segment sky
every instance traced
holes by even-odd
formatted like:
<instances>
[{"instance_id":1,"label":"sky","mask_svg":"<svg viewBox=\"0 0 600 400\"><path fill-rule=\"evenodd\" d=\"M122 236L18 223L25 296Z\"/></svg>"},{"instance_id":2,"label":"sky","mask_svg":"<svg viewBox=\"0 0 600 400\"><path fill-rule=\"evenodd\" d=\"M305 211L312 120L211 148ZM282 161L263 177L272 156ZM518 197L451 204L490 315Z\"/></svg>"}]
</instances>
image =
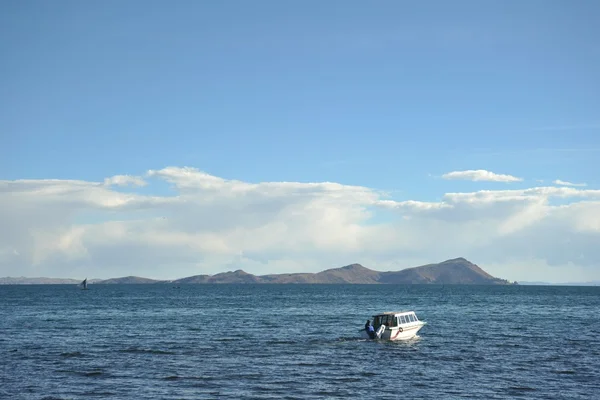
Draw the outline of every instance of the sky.
<instances>
[{"instance_id":1,"label":"sky","mask_svg":"<svg viewBox=\"0 0 600 400\"><path fill-rule=\"evenodd\" d=\"M521 281L566 282L600 280L600 24L600 3L594 0L566 1L337 1L128 1L107 0L101 2L8 0L0 5L0 276L104 278L134 275L165 280L240 269L253 274L318 271L355 263L386 272L463 256L498 278Z\"/></svg>"}]
</instances>

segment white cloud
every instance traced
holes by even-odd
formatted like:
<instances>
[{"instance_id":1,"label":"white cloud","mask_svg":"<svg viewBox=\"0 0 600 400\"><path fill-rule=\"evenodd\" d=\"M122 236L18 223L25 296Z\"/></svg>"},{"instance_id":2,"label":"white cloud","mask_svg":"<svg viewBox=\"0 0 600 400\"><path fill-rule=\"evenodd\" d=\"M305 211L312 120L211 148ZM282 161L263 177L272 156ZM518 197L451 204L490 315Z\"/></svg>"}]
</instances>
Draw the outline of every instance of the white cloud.
<instances>
[{"instance_id":1,"label":"white cloud","mask_svg":"<svg viewBox=\"0 0 600 400\"><path fill-rule=\"evenodd\" d=\"M557 180L556 180L552 182L557 185L569 186L578 187L584 187L588 185L585 183L572 183L567 181Z\"/></svg>"},{"instance_id":2,"label":"white cloud","mask_svg":"<svg viewBox=\"0 0 600 400\"><path fill-rule=\"evenodd\" d=\"M123 175L117 175L112 177L104 179L104 185L109 186L115 185L116 186L129 186L127 185L136 186L146 186L147 182L142 178L137 176Z\"/></svg>"},{"instance_id":3,"label":"white cloud","mask_svg":"<svg viewBox=\"0 0 600 400\"><path fill-rule=\"evenodd\" d=\"M174 195L155 196L136 193L136 186L115 190L105 183L68 180L30 180L0 181L0 276L107 277L134 275L168 279L204 273L214 273L241 268L251 273L312 272L357 261L378 270L396 269L463 256L473 261L498 276L509 279L541 280L540 270L557 279L569 280L572 267L583 279L600 279L600 190L565 187L534 187L526 189L447 193L438 201L392 200L384 193L365 187L331 183L266 182L254 183L225 179L191 168L168 167L147 172L149 192L155 179L170 182ZM109 182L135 182L113 177ZM553 205L554 199L561 199L561 205Z\"/></svg>"},{"instance_id":4,"label":"white cloud","mask_svg":"<svg viewBox=\"0 0 600 400\"><path fill-rule=\"evenodd\" d=\"M442 178L450 180L462 180L479 181L502 182L518 182L523 181L523 179L515 176L495 173L485 170L467 170L463 171L455 171L444 174Z\"/></svg>"}]
</instances>

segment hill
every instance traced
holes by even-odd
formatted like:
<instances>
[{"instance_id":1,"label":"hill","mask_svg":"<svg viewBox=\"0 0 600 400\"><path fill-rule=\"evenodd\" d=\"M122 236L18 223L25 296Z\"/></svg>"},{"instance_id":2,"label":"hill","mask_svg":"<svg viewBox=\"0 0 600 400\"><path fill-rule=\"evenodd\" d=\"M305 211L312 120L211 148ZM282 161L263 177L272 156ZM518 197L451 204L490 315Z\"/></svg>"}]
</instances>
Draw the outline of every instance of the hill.
<instances>
[{"instance_id":1,"label":"hill","mask_svg":"<svg viewBox=\"0 0 600 400\"><path fill-rule=\"evenodd\" d=\"M526 286L600 286L600 281L573 282L569 282L553 283L538 281L520 281L519 284Z\"/></svg>"},{"instance_id":2,"label":"hill","mask_svg":"<svg viewBox=\"0 0 600 400\"><path fill-rule=\"evenodd\" d=\"M134 276L126 276L128 277L114 278L108 279L95 282L95 284L146 284L161 283L166 282L152 279Z\"/></svg>"},{"instance_id":3,"label":"hill","mask_svg":"<svg viewBox=\"0 0 600 400\"><path fill-rule=\"evenodd\" d=\"M439 263L410 268L399 271L380 272L369 269L359 264L353 264L339 268L330 269L314 274L310 273L294 274L275 274L256 277L265 283L308 283L331 284L339 283L350 284L511 284L506 280L497 278L492 276L476 265L463 258L456 258Z\"/></svg>"},{"instance_id":4,"label":"hill","mask_svg":"<svg viewBox=\"0 0 600 400\"><path fill-rule=\"evenodd\" d=\"M218 283L262 283L260 278L254 275L247 273L242 270L238 270L231 272L232 271L217 274L212 276L210 275L198 275L171 281L175 284L182 284L191 283L195 284Z\"/></svg>"},{"instance_id":5,"label":"hill","mask_svg":"<svg viewBox=\"0 0 600 400\"><path fill-rule=\"evenodd\" d=\"M439 263L410 268L395 272L385 272L380 275L379 283L425 284L429 283L440 284L508 284L509 282L505 280L493 277L478 266L463 258L456 258Z\"/></svg>"},{"instance_id":6,"label":"hill","mask_svg":"<svg viewBox=\"0 0 600 400\"><path fill-rule=\"evenodd\" d=\"M257 283L280 284L300 283L305 284L495 284L511 284L506 280L497 278L492 276L476 265L463 258L456 258L439 263L410 268L399 271L380 272L369 269L359 264L353 264L338 268L328 269L318 273L298 273L272 274L257 276L247 273L242 270L231 271L214 275L199 275L176 280L172 283L182 284L231 283Z\"/></svg>"},{"instance_id":7,"label":"hill","mask_svg":"<svg viewBox=\"0 0 600 400\"><path fill-rule=\"evenodd\" d=\"M369 269L359 264L353 264L342 267L329 269L316 273L298 273L272 274L257 276L246 272L240 269L211 275L197 275L170 281L163 281L133 276L101 280L87 281L96 284L156 284L162 283L183 284L244 284L251 283L274 284L287 284L292 283L301 284L469 284L502 285L511 284L509 281L494 277L464 258L456 258L437 263L395 271L382 272ZM80 281L68 279L31 278L37 283L80 283ZM0 284L4 282L21 283L27 282L28 278L0 278Z\"/></svg>"},{"instance_id":8,"label":"hill","mask_svg":"<svg viewBox=\"0 0 600 400\"><path fill-rule=\"evenodd\" d=\"M330 269L318 273L276 274L266 275L258 277L265 283L303 283L334 284L338 283L353 284L373 284L378 283L380 272L371 270L359 264L353 264L342 267Z\"/></svg>"}]
</instances>

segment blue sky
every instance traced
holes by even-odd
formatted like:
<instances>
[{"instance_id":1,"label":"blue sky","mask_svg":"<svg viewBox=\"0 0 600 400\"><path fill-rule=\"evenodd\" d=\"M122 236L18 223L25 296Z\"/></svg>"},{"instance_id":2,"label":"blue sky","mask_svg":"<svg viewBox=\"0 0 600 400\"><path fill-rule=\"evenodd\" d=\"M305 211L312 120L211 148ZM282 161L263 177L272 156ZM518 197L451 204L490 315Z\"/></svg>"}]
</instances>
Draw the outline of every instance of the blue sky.
<instances>
[{"instance_id":1,"label":"blue sky","mask_svg":"<svg viewBox=\"0 0 600 400\"><path fill-rule=\"evenodd\" d=\"M424 2L382 1L371 3L353 1L305 2L257 1L181 2L137 1L76 2L7 1L0 4L0 88L0 179L70 179L98 182L115 175L143 175L150 169L191 166L221 178L252 182L333 182L390 191L394 200L440 201L445 193L505 189L508 183L441 179L446 172L480 169L524 178L511 184L510 189L525 189L558 179L597 188L600 153L600 51L598 46L600 5L597 1L486 1ZM164 181L136 189L113 188L145 194L167 194Z\"/></svg>"}]
</instances>

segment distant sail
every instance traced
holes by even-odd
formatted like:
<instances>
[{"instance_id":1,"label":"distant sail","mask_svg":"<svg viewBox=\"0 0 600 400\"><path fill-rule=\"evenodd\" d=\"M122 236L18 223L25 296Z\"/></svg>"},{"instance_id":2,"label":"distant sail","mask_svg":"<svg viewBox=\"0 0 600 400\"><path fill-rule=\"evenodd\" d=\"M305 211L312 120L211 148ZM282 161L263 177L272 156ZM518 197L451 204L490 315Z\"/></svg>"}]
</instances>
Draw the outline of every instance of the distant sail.
<instances>
[{"instance_id":1,"label":"distant sail","mask_svg":"<svg viewBox=\"0 0 600 400\"><path fill-rule=\"evenodd\" d=\"M86 278L82 281L81 286L82 284L82 290L87 290L87 278Z\"/></svg>"}]
</instances>

